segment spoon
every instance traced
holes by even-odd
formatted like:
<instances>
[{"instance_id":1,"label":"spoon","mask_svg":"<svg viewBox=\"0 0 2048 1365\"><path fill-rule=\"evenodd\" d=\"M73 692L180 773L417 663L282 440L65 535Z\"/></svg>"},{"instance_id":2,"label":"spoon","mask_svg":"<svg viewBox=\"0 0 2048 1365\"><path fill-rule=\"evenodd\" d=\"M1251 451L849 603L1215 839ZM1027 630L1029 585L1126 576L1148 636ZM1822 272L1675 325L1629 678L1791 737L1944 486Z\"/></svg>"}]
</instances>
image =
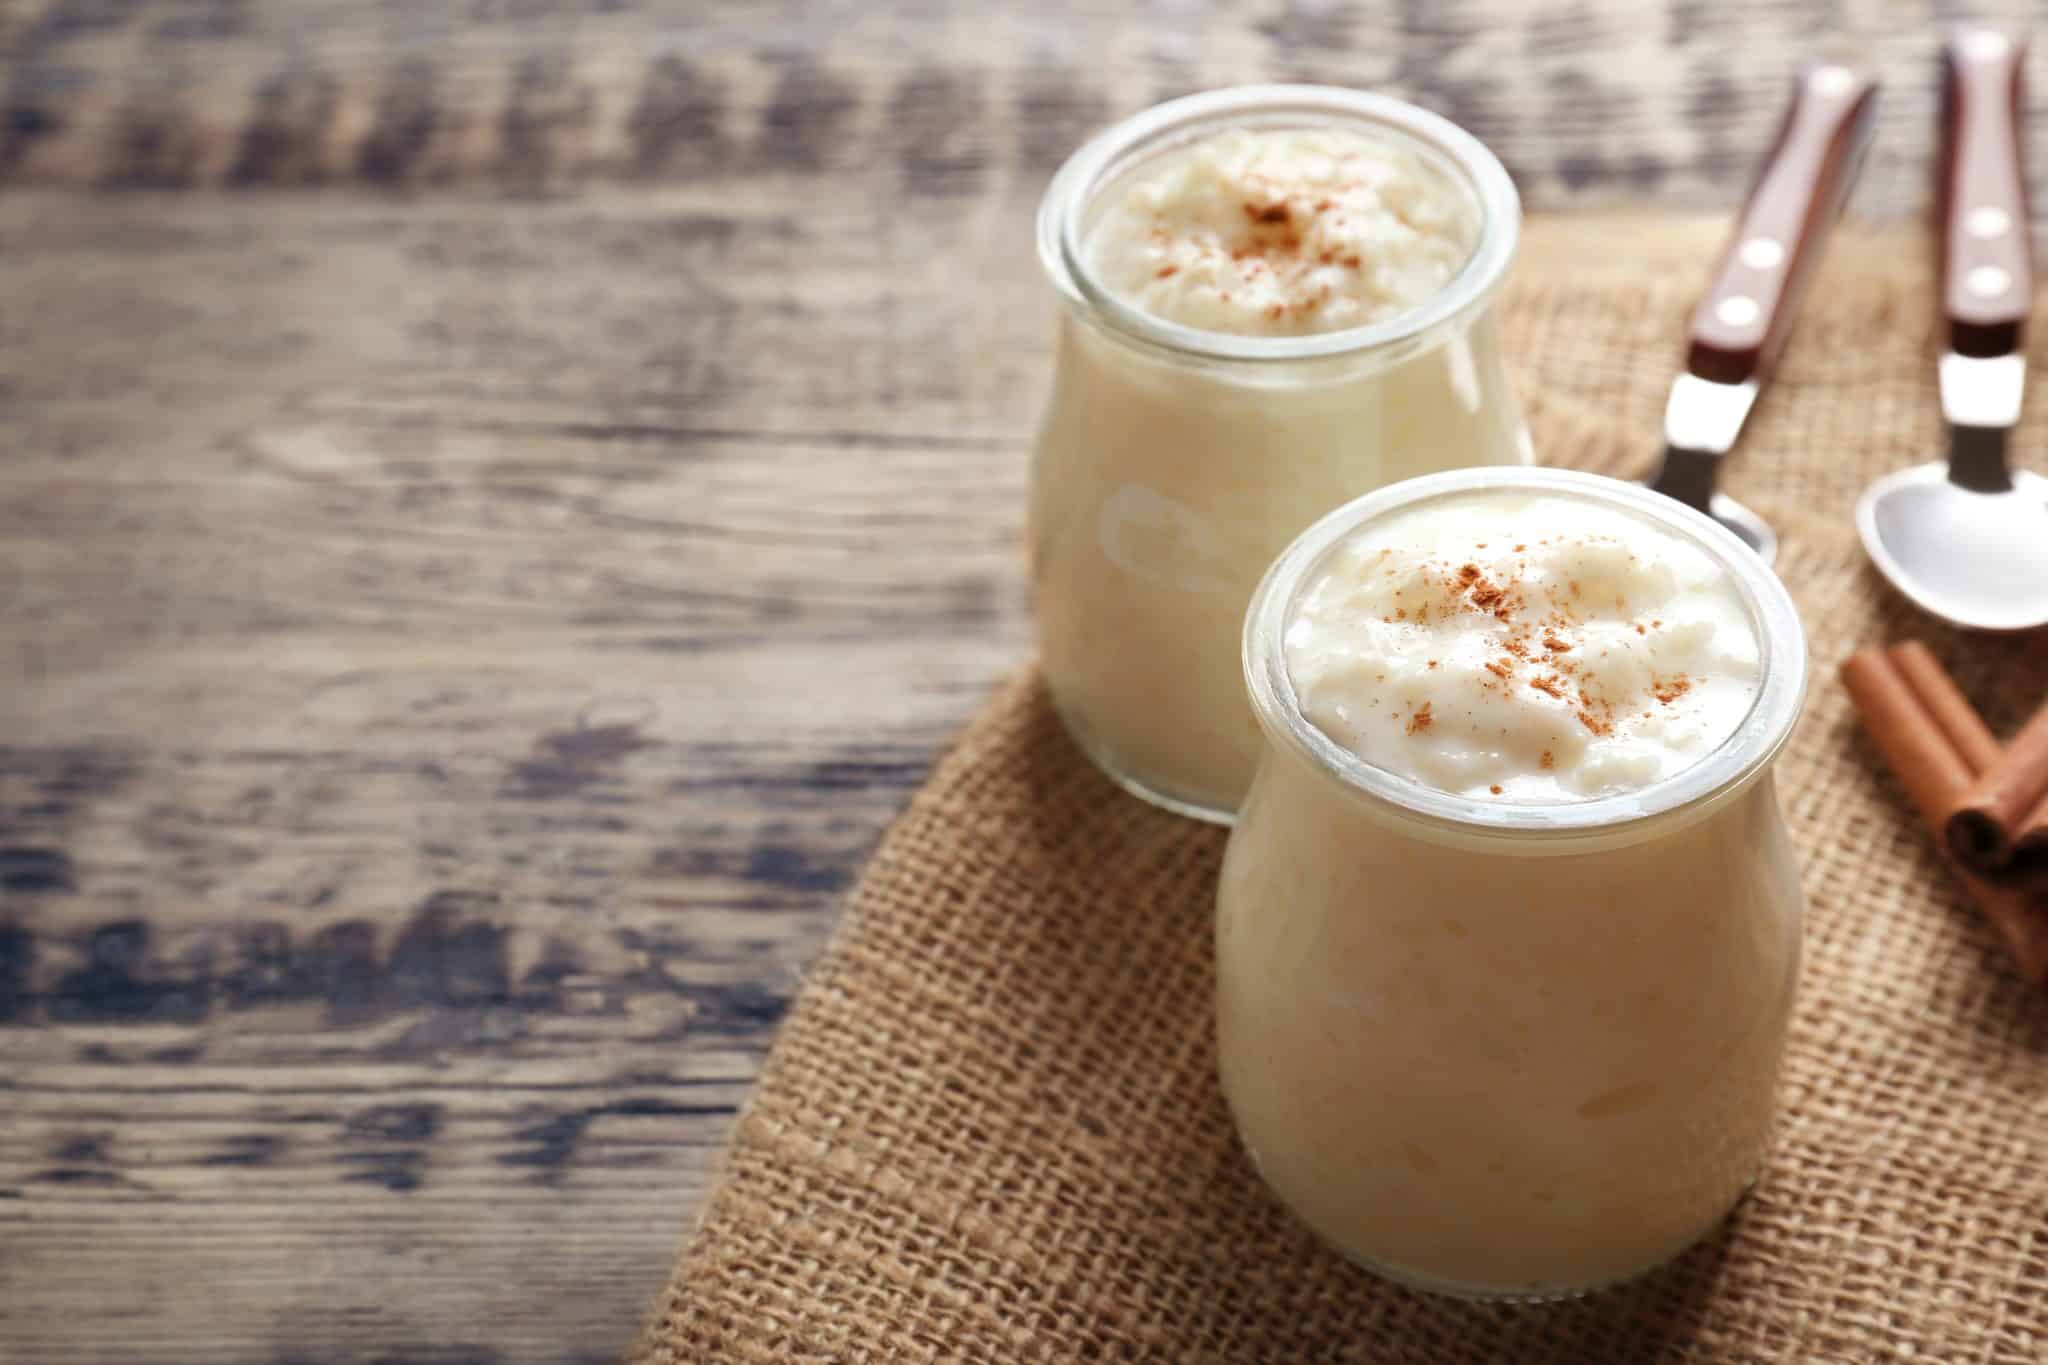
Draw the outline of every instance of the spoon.
<instances>
[{"instance_id":1,"label":"spoon","mask_svg":"<svg viewBox=\"0 0 2048 1365\"><path fill-rule=\"evenodd\" d=\"M1777 550L1776 534L1757 513L1714 489L1719 462L1732 449L1761 387L1768 379L1824 240L1862 164L1870 139L1877 84L1871 76L1839 64L1809 66L1798 79L1789 108L1706 294L1693 316L1685 371L1674 381L1665 413L1665 456L1648 486L1715 518L1770 563Z\"/></svg>"},{"instance_id":2,"label":"spoon","mask_svg":"<svg viewBox=\"0 0 2048 1365\"><path fill-rule=\"evenodd\" d=\"M2048 624L2048 479L2008 467L2007 444L2020 415L2025 381L2024 329L2031 302L2030 228L2018 146L2023 43L1993 29L1956 32L1943 48L1944 125L1937 209L1947 347L1939 362L1939 388L1950 440L1947 460L1889 474L1867 490L1857 506L1857 526L1868 555L1893 586L1927 612L1968 628L2011 631Z\"/></svg>"}]
</instances>

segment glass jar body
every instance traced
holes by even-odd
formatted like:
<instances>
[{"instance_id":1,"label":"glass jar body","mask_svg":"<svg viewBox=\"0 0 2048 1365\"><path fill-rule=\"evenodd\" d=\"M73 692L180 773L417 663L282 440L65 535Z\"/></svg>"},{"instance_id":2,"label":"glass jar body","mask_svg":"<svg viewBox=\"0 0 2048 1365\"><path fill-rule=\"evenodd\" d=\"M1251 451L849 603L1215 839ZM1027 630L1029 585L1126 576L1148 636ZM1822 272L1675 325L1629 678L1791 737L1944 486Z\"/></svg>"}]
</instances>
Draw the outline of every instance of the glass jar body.
<instances>
[{"instance_id":1,"label":"glass jar body","mask_svg":"<svg viewBox=\"0 0 2048 1365\"><path fill-rule=\"evenodd\" d=\"M1799 962L1803 903L1794 858L1767 769L1696 819L1681 812L1637 841L1575 853L1522 854L1509 842L1458 843L1422 837L1371 807L1294 749L1274 746L1234 829L1220 882L1217 913L1218 1039L1223 1088L1251 1159L1280 1198L1336 1248L1385 1275L1440 1292L1485 1297L1557 1297L1631 1277L1675 1255L1714 1228L1754 1179L1766 1151Z\"/></svg>"},{"instance_id":2,"label":"glass jar body","mask_svg":"<svg viewBox=\"0 0 2048 1365\"><path fill-rule=\"evenodd\" d=\"M1416 474L1456 467L1530 462L1529 442L1501 360L1494 301L1512 262L1519 226L1519 202L1500 163L1470 136L1437 116L1381 95L1315 86L1262 86L1220 91L1160 105L1106 131L1075 153L1050 185L1039 215L1039 253L1062 304L1055 383L1032 467L1030 547L1036 623L1043 667L1060 715L1090 757L1130 790L1181 812L1228 823L1249 785L1261 746L1238 663L1240 628L1255 586L1276 555L1316 518L1360 493ZM1478 241L1462 270L1436 294L1388 321L1320 334L1271 337L1201 331L1147 313L1101 288L1088 265L1088 233L1109 193L1154 158L1226 129L1341 129L1405 149L1438 169L1477 212Z\"/></svg>"},{"instance_id":3,"label":"glass jar body","mask_svg":"<svg viewBox=\"0 0 2048 1365\"><path fill-rule=\"evenodd\" d=\"M1324 513L1365 491L1411 476L1460 466L1528 463L1529 442L1502 362L1495 312L1488 306L1430 346L1389 364L1323 359L1264 365L1205 364L1132 345L1076 309L1063 318L1056 380L1033 468L1029 539L1041 663L1060 714L1083 748L1116 779L1164 805L1227 821L1248 788L1262 743L1242 681L1239 646L1246 607L1265 569L1295 536Z\"/></svg>"}]
</instances>

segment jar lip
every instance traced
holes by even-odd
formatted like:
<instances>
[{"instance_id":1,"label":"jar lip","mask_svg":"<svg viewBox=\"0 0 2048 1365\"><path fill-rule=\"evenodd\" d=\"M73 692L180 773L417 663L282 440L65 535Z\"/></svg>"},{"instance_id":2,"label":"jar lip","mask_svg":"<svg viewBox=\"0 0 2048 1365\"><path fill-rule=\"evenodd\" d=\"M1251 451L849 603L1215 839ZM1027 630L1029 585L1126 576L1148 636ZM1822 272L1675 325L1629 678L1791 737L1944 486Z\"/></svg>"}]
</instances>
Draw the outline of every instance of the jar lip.
<instances>
[{"instance_id":1,"label":"jar lip","mask_svg":"<svg viewBox=\"0 0 2048 1365\"><path fill-rule=\"evenodd\" d=\"M1645 487L1600 475L1554 468L1480 467L1412 478L1366 494L1330 512L1301 534L1270 567L1254 594L1244 628L1242 660L1248 692L1269 742L1291 745L1320 770L1350 789L1446 833L1537 836L1608 835L1676 811L1702 808L1745 787L1781 750L1803 706L1808 676L1805 635L1794 604L1781 581L1745 543L1711 518ZM1455 795L1372 763L1330 738L1304 716L1285 659L1286 627L1304 580L1347 538L1370 521L1422 503L1472 492L1561 493L1633 512L1692 542L1726 570L1742 594L1760 642L1762 683L1741 722L1715 749L1675 774L1637 790L1583 801L1504 804Z\"/></svg>"},{"instance_id":2,"label":"jar lip","mask_svg":"<svg viewBox=\"0 0 2048 1365\"><path fill-rule=\"evenodd\" d=\"M1098 313L1122 332L1170 350L1208 359L1282 361L1345 355L1403 342L1479 305L1498 287L1514 255L1522 215L1516 187L1496 156L1474 136L1442 116L1388 95L1300 83L1232 87L1179 98L1151 107L1100 132L1074 152L1054 176L1041 203L1037 222L1038 250L1048 275L1067 298ZM1374 126L1452 174L1472 194L1481 215L1479 242L1454 278L1423 303L1390 319L1364 326L1302 336L1251 336L1205 330L1166 320L1123 301L1101 285L1088 268L1082 246L1083 216L1096 190L1136 152L1154 144L1185 139L1243 124L1248 118L1284 118L1292 114L1309 119L1339 118Z\"/></svg>"}]
</instances>

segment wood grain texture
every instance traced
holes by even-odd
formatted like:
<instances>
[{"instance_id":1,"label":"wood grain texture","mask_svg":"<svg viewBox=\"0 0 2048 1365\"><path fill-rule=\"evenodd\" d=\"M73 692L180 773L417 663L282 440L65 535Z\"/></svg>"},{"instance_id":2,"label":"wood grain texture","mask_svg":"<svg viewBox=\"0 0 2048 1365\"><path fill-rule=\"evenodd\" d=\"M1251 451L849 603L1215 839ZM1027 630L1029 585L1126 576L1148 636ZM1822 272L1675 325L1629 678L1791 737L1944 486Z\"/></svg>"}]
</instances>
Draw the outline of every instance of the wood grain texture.
<instances>
[{"instance_id":1,"label":"wood grain texture","mask_svg":"<svg viewBox=\"0 0 2048 1365\"><path fill-rule=\"evenodd\" d=\"M394 207L342 196L0 197L0 380L12 415L0 468L0 574L10 601L0 827L0 1339L37 1361L148 1340L155 1359L277 1359L299 1346L406 1353L468 1341L510 1360L611 1355L633 1329L836 892L949 732L1024 649L1015 533L1044 345L1019 213L986 251L1010 286L981 298L936 266L938 228L766 193L738 208L712 194L625 192L545 205ZM112 1285L135 1321L103 1312Z\"/></svg>"},{"instance_id":2,"label":"wood grain texture","mask_svg":"<svg viewBox=\"0 0 2048 1365\"><path fill-rule=\"evenodd\" d=\"M1939 26L1968 17L2026 19L2028 5L1865 0L1514 4L1501 0L1410 0L1381 6L1333 0L1147 0L1124 6L1069 0L1010 6L769 0L459 0L365 4L355 0L18 0L0 13L0 183L182 188L362 184L407 191L468 187L524 194L566 192L594 182L701 183L825 175L923 196L973 198L1014 167L1042 177L1088 128L1172 94L1251 80L1308 80L1367 86L1413 98L1463 123L1499 151L1533 205L1642 197L1701 207L1726 203L1745 185L1802 57L1833 55L1874 64L1887 82L1861 210L1902 213L1927 200ZM2048 194L2048 138L2034 137L2032 185Z\"/></svg>"},{"instance_id":3,"label":"wood grain texture","mask_svg":"<svg viewBox=\"0 0 2048 1365\"><path fill-rule=\"evenodd\" d=\"M1794 57L1825 32L1901 28L1902 5L1577 5L1507 22L1497 3L976 6L528 1L361 5L340 0L22 0L0 7L0 442L0 699L0 1360L521 1362L611 1359L635 1328L836 895L949 733L1028 649L1019 538L1028 443L1046 387L1050 306L1030 251L1029 218L1048 172L1089 128L1166 94L1251 77L1353 80L1424 96L1496 143L1537 205L1629 197L1726 205L1738 195ZM1865 196L1880 207L1924 198L1919 129L1875 154ZM1717 226L1644 244L1702 273ZM1932 90L1916 40L1873 39L1916 54L1890 119Z\"/></svg>"}]
</instances>

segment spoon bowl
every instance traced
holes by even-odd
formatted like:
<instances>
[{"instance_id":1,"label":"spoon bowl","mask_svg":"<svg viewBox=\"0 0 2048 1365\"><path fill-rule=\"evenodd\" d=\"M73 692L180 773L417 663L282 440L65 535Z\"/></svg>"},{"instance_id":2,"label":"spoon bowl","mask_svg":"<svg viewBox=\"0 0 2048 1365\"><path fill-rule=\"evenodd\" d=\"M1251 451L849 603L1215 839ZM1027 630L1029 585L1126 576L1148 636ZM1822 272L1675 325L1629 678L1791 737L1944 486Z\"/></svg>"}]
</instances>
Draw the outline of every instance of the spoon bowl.
<instances>
[{"instance_id":1,"label":"spoon bowl","mask_svg":"<svg viewBox=\"0 0 2048 1365\"><path fill-rule=\"evenodd\" d=\"M1857 505L1857 523L1861 539L1874 564L1899 591L1924 610L1964 626L1990 631L2020 631L2048 624L2048 480L2027 471L2011 470L2009 491L1975 491L1952 481L1948 467L1938 463L1901 470L1870 486Z\"/></svg>"}]
</instances>

